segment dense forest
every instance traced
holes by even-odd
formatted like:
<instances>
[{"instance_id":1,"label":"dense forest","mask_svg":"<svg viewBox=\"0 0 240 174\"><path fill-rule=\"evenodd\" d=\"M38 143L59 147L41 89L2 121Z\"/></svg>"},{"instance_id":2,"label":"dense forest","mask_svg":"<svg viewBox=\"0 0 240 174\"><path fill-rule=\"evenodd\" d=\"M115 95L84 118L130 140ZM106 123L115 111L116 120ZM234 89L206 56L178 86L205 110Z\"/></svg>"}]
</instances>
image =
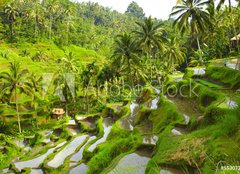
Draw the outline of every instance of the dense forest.
<instances>
[{"instance_id":1,"label":"dense forest","mask_svg":"<svg viewBox=\"0 0 240 174\"><path fill-rule=\"evenodd\" d=\"M240 169L240 60L239 55L240 23L240 2L236 0L221 0L217 2L210 0L178 0L173 8L168 20L162 20L146 15L143 9L135 1L131 2L124 13L90 2L73 2L69 0L0 0L0 168L0 173L46 173L95 174L100 173L139 174L146 173L153 174L157 173L184 174L239 173Z\"/></svg>"}]
</instances>

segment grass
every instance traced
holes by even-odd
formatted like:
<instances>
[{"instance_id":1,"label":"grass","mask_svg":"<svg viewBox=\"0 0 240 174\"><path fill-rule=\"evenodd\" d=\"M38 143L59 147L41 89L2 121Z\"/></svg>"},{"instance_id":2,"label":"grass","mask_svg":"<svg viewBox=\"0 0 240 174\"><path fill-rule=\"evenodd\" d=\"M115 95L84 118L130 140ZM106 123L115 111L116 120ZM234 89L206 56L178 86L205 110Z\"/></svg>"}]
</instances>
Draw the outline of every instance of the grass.
<instances>
[{"instance_id":1,"label":"grass","mask_svg":"<svg viewBox=\"0 0 240 174\"><path fill-rule=\"evenodd\" d=\"M3 71L7 70L8 62L15 60L21 62L23 66L31 72L33 72L39 76L43 73L53 73L57 71L59 67L58 60L66 56L67 53L72 52L74 57L79 61L81 65L85 65L89 63L95 62L99 65L103 65L103 63L107 60L102 56L96 52L92 50L88 50L84 48L72 45L66 47L60 48L53 44L45 43L39 43L35 44L27 43L23 43L11 44L1 43L0 48L0 59L1 63L0 68ZM33 61L32 58L39 52L47 58L47 63L45 62Z\"/></svg>"},{"instance_id":2,"label":"grass","mask_svg":"<svg viewBox=\"0 0 240 174\"><path fill-rule=\"evenodd\" d=\"M88 168L89 166L87 173L104 173L103 170L110 166L110 165L115 158L127 152L136 150L139 145L141 144L142 140L142 138L139 132L137 131L130 132L126 130L120 129L119 130L118 126L114 125L112 128L111 132L108 137L106 142L102 144L98 147L98 150L91 160L88 163Z\"/></svg>"},{"instance_id":3,"label":"grass","mask_svg":"<svg viewBox=\"0 0 240 174\"><path fill-rule=\"evenodd\" d=\"M239 71L226 67L209 66L206 70L206 77L213 80L227 85L231 88L232 88L236 89L240 87L240 71Z\"/></svg>"},{"instance_id":4,"label":"grass","mask_svg":"<svg viewBox=\"0 0 240 174\"><path fill-rule=\"evenodd\" d=\"M201 84L210 88L217 89L229 89L227 88L226 88L220 85L209 81L204 79L195 79L195 81Z\"/></svg>"},{"instance_id":5,"label":"grass","mask_svg":"<svg viewBox=\"0 0 240 174\"><path fill-rule=\"evenodd\" d=\"M157 133L161 132L163 130L169 125L173 125L178 123L182 123L184 122L184 118L181 114L177 112L176 106L175 106L169 101L162 96L161 96L158 105L159 103L159 107L157 110L153 110L149 116L149 121L150 119L153 123L153 131Z\"/></svg>"}]
</instances>

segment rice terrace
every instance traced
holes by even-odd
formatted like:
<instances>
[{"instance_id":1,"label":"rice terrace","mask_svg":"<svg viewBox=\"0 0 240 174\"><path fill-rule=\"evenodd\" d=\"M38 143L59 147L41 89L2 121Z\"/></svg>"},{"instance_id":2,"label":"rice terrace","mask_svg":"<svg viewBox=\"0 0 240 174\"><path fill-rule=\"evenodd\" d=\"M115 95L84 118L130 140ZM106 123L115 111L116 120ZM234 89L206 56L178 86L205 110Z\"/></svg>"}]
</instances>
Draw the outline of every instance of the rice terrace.
<instances>
[{"instance_id":1,"label":"rice terrace","mask_svg":"<svg viewBox=\"0 0 240 174\"><path fill-rule=\"evenodd\" d=\"M14 0L0 0L0 169L0 173L19 174L240 174L240 5L240 0L134 0Z\"/></svg>"}]
</instances>

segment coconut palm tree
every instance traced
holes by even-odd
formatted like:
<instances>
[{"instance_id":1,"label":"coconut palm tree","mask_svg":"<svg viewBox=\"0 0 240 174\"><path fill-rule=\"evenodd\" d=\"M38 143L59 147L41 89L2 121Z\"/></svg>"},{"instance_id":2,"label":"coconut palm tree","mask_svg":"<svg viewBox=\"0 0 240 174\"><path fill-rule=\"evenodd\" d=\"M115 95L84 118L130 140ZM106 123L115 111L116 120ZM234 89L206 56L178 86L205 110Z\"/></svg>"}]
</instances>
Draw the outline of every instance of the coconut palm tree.
<instances>
[{"instance_id":1,"label":"coconut palm tree","mask_svg":"<svg viewBox=\"0 0 240 174\"><path fill-rule=\"evenodd\" d=\"M136 22L139 28L136 30L134 32L142 45L147 54L147 61L149 61L149 65L151 69L151 79L152 77L152 65L151 61L152 51L153 47L156 47L163 51L164 47L164 41L166 41L162 34L163 28L161 28L161 24L157 24L149 15L149 17L145 19L143 23Z\"/></svg>"},{"instance_id":2,"label":"coconut palm tree","mask_svg":"<svg viewBox=\"0 0 240 174\"><path fill-rule=\"evenodd\" d=\"M177 26L181 33L182 34L186 32L188 28L189 29L193 38L196 38L201 62L203 62L202 57L200 44L199 39L199 34L205 30L207 25L211 23L209 14L204 8L205 5L210 3L210 1L208 0L182 0L182 3L173 7L173 12L169 15L176 18L174 21L173 26Z\"/></svg>"},{"instance_id":3,"label":"coconut palm tree","mask_svg":"<svg viewBox=\"0 0 240 174\"><path fill-rule=\"evenodd\" d=\"M18 104L18 93L24 93L30 95L32 94L32 85L30 81L28 81L28 72L26 69L22 70L20 66L20 63L16 62L11 62L9 66L9 72L2 72L0 75L0 79L2 79L4 85L2 89L1 90L1 95L4 95L5 93L9 93L10 96L14 96L16 110L18 119L19 133L21 133L21 128L19 111Z\"/></svg>"},{"instance_id":4,"label":"coconut palm tree","mask_svg":"<svg viewBox=\"0 0 240 174\"><path fill-rule=\"evenodd\" d=\"M30 73L30 78L32 85L33 94L32 95L32 103L34 107L35 115L36 123L37 129L38 127L38 123L37 118L38 114L37 113L38 101L40 101L39 92L38 94L40 87L41 89L41 85L42 77L38 77L36 74L32 73L31 75Z\"/></svg>"},{"instance_id":5,"label":"coconut palm tree","mask_svg":"<svg viewBox=\"0 0 240 174\"><path fill-rule=\"evenodd\" d=\"M71 24L72 26L71 21L72 15L74 10L73 9L69 4L64 11L63 13L64 13L66 19L65 24L66 22L66 34L67 36L66 41L67 39L66 43L69 44L69 31Z\"/></svg>"},{"instance_id":6,"label":"coconut palm tree","mask_svg":"<svg viewBox=\"0 0 240 174\"><path fill-rule=\"evenodd\" d=\"M77 61L77 58L76 60L72 52L68 52L70 53L65 53L65 57L61 59L61 60L63 67L65 73L75 73L79 72L80 69L82 65Z\"/></svg>"},{"instance_id":7,"label":"coconut palm tree","mask_svg":"<svg viewBox=\"0 0 240 174\"><path fill-rule=\"evenodd\" d=\"M81 65L74 57L72 52L70 52L64 55L67 57L62 58L60 61L61 65L57 74L57 78L55 79L54 83L56 87L55 90L58 91L61 98L61 100L65 102L66 114L67 116L68 112L68 110L67 106L69 101L71 101L75 102L75 76L73 76L81 70L78 65L82 66Z\"/></svg>"},{"instance_id":8,"label":"coconut palm tree","mask_svg":"<svg viewBox=\"0 0 240 174\"><path fill-rule=\"evenodd\" d=\"M6 15L8 21L10 33L10 36L12 39L13 35L13 24L16 20L16 19L19 15L19 13L17 9L12 5L7 5L4 10L4 12Z\"/></svg>"},{"instance_id":9,"label":"coconut palm tree","mask_svg":"<svg viewBox=\"0 0 240 174\"><path fill-rule=\"evenodd\" d=\"M54 15L58 9L58 1L56 0L49 0L47 7L47 11L48 11L50 17L49 26L49 37L51 43L52 40L52 30L54 18Z\"/></svg>"},{"instance_id":10,"label":"coconut palm tree","mask_svg":"<svg viewBox=\"0 0 240 174\"><path fill-rule=\"evenodd\" d=\"M175 64L179 65L180 64L184 62L185 58L185 52L184 54L183 49L178 42L176 37L172 38L166 43L166 48L164 53L164 57L167 58L167 59L169 70L170 68L173 74L175 69Z\"/></svg>"},{"instance_id":11,"label":"coconut palm tree","mask_svg":"<svg viewBox=\"0 0 240 174\"><path fill-rule=\"evenodd\" d=\"M125 33L123 34L118 36L116 40L115 39L116 46L112 57L113 59L113 65L115 65L119 70L120 68L120 72L126 73L128 77L130 77L132 88L132 90L134 86L134 82L133 75L134 65L140 65L139 50L137 42L133 40L133 39L129 34Z\"/></svg>"},{"instance_id":12,"label":"coconut palm tree","mask_svg":"<svg viewBox=\"0 0 240 174\"><path fill-rule=\"evenodd\" d=\"M217 11L218 9L219 11L222 6L226 1L227 0L220 0L217 6ZM231 1L233 0L228 0L228 3L229 11L231 11L233 2ZM234 1L238 3L238 7L240 3L240 1L239 0L236 0Z\"/></svg>"},{"instance_id":13,"label":"coconut palm tree","mask_svg":"<svg viewBox=\"0 0 240 174\"><path fill-rule=\"evenodd\" d=\"M87 109L87 113L89 113L89 101L88 94L89 88L91 84L94 86L97 84L93 84L94 82L97 83L97 80L96 80L99 69L99 67L94 63L96 62L91 62L93 63L88 64L84 70L82 71L81 76L81 82L84 89L85 87L85 98Z\"/></svg>"}]
</instances>

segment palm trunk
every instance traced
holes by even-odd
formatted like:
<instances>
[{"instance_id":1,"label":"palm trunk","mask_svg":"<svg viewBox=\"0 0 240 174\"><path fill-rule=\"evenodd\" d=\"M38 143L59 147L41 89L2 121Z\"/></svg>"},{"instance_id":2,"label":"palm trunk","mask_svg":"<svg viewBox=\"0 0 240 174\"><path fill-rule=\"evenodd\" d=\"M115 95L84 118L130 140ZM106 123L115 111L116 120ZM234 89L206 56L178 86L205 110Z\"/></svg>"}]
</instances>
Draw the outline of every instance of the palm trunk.
<instances>
[{"instance_id":1,"label":"palm trunk","mask_svg":"<svg viewBox=\"0 0 240 174\"><path fill-rule=\"evenodd\" d=\"M67 40L66 38L67 42L67 46L69 43L69 25L70 21L68 17L67 22Z\"/></svg>"},{"instance_id":2,"label":"palm trunk","mask_svg":"<svg viewBox=\"0 0 240 174\"><path fill-rule=\"evenodd\" d=\"M151 55L151 48L149 48L148 50L147 57L148 61L149 59L150 72L150 74L151 76L150 76L152 80L152 66Z\"/></svg>"},{"instance_id":3,"label":"palm trunk","mask_svg":"<svg viewBox=\"0 0 240 174\"><path fill-rule=\"evenodd\" d=\"M134 92L134 85L132 73L131 71L130 60L128 60L128 66L130 78L131 82L132 89Z\"/></svg>"},{"instance_id":4,"label":"palm trunk","mask_svg":"<svg viewBox=\"0 0 240 174\"><path fill-rule=\"evenodd\" d=\"M197 35L197 43L199 52L199 56L201 64L202 66L203 62L202 55L202 51L200 45L200 43Z\"/></svg>"},{"instance_id":5,"label":"palm trunk","mask_svg":"<svg viewBox=\"0 0 240 174\"><path fill-rule=\"evenodd\" d=\"M232 5L231 4L231 0L228 0L229 4L229 11L231 12Z\"/></svg>"},{"instance_id":6,"label":"palm trunk","mask_svg":"<svg viewBox=\"0 0 240 174\"><path fill-rule=\"evenodd\" d=\"M50 15L50 20L49 33L49 37L51 44L52 42L52 15Z\"/></svg>"},{"instance_id":7,"label":"palm trunk","mask_svg":"<svg viewBox=\"0 0 240 174\"><path fill-rule=\"evenodd\" d=\"M38 129L38 125L37 114L36 104L34 103L35 116L36 122L36 126Z\"/></svg>"},{"instance_id":8,"label":"palm trunk","mask_svg":"<svg viewBox=\"0 0 240 174\"><path fill-rule=\"evenodd\" d=\"M9 26L10 32L10 36L12 40L13 37L13 21L10 21Z\"/></svg>"},{"instance_id":9,"label":"palm trunk","mask_svg":"<svg viewBox=\"0 0 240 174\"><path fill-rule=\"evenodd\" d=\"M16 109L18 120L19 133L21 133L21 128L20 117L18 105L17 98L17 91L16 90L18 89L15 88L15 99Z\"/></svg>"},{"instance_id":10,"label":"palm trunk","mask_svg":"<svg viewBox=\"0 0 240 174\"><path fill-rule=\"evenodd\" d=\"M35 40L37 38L37 34L38 24L38 12L37 5L37 1L35 0L35 15L36 13L35 19L35 23L34 36Z\"/></svg>"}]
</instances>

